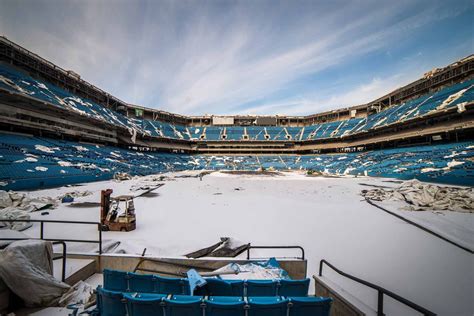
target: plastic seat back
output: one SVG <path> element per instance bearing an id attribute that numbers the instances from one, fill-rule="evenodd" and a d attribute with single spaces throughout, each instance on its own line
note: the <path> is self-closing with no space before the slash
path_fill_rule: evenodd
<path id="1" fill-rule="evenodd" d="M 98 305 L 101 316 L 122 316 L 126 315 L 126 308 L 122 293 L 103 289 L 100 287 L 98 287 L 97 290 L 99 301 Z"/>
<path id="2" fill-rule="evenodd" d="M 205 290 L 207 295 L 212 296 L 233 296 L 233 293 L 231 283 L 228 282 L 224 280 L 213 278 L 209 278 L 205 280 L 207 281 L 207 283 L 204 287 Z"/>
<path id="3" fill-rule="evenodd" d="M 236 296 L 243 297 L 244 295 L 244 281 L 242 280 L 226 280 L 231 286 L 232 292 L 232 296 Z"/>
<path id="4" fill-rule="evenodd" d="M 308 315 L 321 316 L 330 316 L 330 311 L 332 300 L 331 298 L 309 297 L 294 297 L 290 299 L 291 305 L 290 312 L 290 316 L 304 316 Z"/>
<path id="5" fill-rule="evenodd" d="M 245 316 L 245 303 L 243 300 L 237 301 L 227 300 L 229 301 L 211 300 L 206 300 L 205 303 L 206 304 L 205 315 L 210 316 Z"/>
<path id="6" fill-rule="evenodd" d="M 189 293 L 189 284 L 186 279 L 176 278 L 167 278 L 159 276 L 154 276 L 156 284 L 155 287 L 156 293 L 166 294 L 181 295 L 183 294 L 188 295 Z"/>
<path id="7" fill-rule="evenodd" d="M 104 269 L 103 273 L 104 283 L 104 289 L 112 291 L 128 291 L 129 288 L 128 283 L 128 273 L 123 271 L 120 271 Z"/>
<path id="8" fill-rule="evenodd" d="M 282 279 L 281 281 L 280 279 L 280 284 L 278 292 L 278 295 L 283 296 L 288 296 L 303 297 L 308 295 L 308 291 L 309 287 L 310 279 L 296 280 L 288 280 Z"/>
<path id="9" fill-rule="evenodd" d="M 132 292 L 148 293 L 152 293 L 156 292 L 155 286 L 156 280 L 152 275 L 147 275 L 132 273 L 128 274 L 129 280 L 129 290 Z"/>
<path id="10" fill-rule="evenodd" d="M 248 316 L 285 316 L 288 314 L 289 306 L 289 299 L 283 299 L 279 297 L 254 297 L 249 299 L 249 305 Z M 306 315 L 311 315 L 310 313 Z"/>
<path id="11" fill-rule="evenodd" d="M 164 304 L 162 301 L 165 295 L 158 294 L 146 296 L 140 296 L 135 297 L 130 294 L 125 294 L 124 297 L 126 301 L 127 307 L 128 316 L 154 316 L 152 315 L 160 316 L 164 316 Z"/>
<path id="12" fill-rule="evenodd" d="M 278 284 L 276 281 L 268 280 L 249 280 L 247 281 L 246 282 L 246 296 L 250 297 L 263 296 L 276 296 L 277 294 L 277 290 Z"/>
<path id="13" fill-rule="evenodd" d="M 181 296 L 177 295 L 169 299 L 166 298 L 163 300 L 165 304 L 165 316 L 202 316 L 202 301 L 201 297 L 189 296 Z"/>

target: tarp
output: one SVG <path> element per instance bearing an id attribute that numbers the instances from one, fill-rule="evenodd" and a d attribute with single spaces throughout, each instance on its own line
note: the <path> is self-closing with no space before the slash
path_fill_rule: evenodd
<path id="1" fill-rule="evenodd" d="M 51 242 L 36 240 L 24 240 L 14 242 L 0 252 L 0 278 L 8 288 L 23 300 L 26 306 L 30 307 L 39 306 L 66 306 L 70 304 L 85 304 L 94 299 L 93 288 L 87 283 L 80 281 L 71 287 L 67 284 L 55 279 L 53 275 L 53 251 Z"/>
<path id="2" fill-rule="evenodd" d="M 226 279 L 250 279 L 254 280 L 265 279 L 290 279 L 289 275 L 285 270 L 281 268 L 278 262 L 275 258 L 270 258 L 269 260 L 263 261 L 254 262 L 243 264 L 232 263 L 214 271 L 213 270 L 213 274 L 220 274 L 221 278 Z"/>
<path id="3" fill-rule="evenodd" d="M 53 266 L 52 259 L 53 255 L 52 244 L 49 242 L 37 240 L 23 240 L 21 241 L 16 241 L 0 252 L 0 278 L 4 281 L 8 288 L 23 300 L 26 306 L 54 306 L 58 304 L 60 297 L 71 287 L 53 277 Z"/>

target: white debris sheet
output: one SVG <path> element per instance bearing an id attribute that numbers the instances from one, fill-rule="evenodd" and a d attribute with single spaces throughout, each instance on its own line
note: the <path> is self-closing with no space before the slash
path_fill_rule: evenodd
<path id="1" fill-rule="evenodd" d="M 472 225 L 474 217 L 473 211 L 474 205 L 474 189 L 463 187 L 448 187 L 425 183 L 414 180 L 403 182 L 400 187 L 391 189 L 387 188 L 378 188 L 370 190 L 363 190 L 362 195 L 371 200 L 375 204 L 416 223 L 465 248 L 474 251 L 474 226 Z"/>
<path id="2" fill-rule="evenodd" d="M 225 266 L 214 271 L 213 273 L 221 273 L 221 278 L 226 279 L 265 280 L 286 279 L 290 279 L 287 272 L 281 268 L 278 262 L 275 258 L 270 258 L 269 260 L 243 264 L 232 263 Z"/>
<path id="3" fill-rule="evenodd" d="M 59 298 L 69 289 L 69 285 L 59 281 L 52 276 L 53 266 L 52 259 L 53 253 L 51 243 L 42 241 L 25 240 L 15 242 L 11 244 L 1 252 L 0 259 L 0 277 L 5 283 L 9 289 L 17 295 L 25 302 L 26 306 L 51 306 L 55 305 L 59 302 Z"/>
<path id="4" fill-rule="evenodd" d="M 404 181 L 400 187 L 392 189 L 384 188 L 378 188 L 370 190 L 362 190 L 363 197 L 376 201 L 393 200 L 405 201 L 407 205 L 404 209 L 412 211 L 424 211 L 429 210 L 450 211 L 468 213 L 474 213 L 474 188 L 440 186 L 433 184 L 421 182 L 417 180 Z"/>
<path id="5" fill-rule="evenodd" d="M 9 289 L 21 298 L 27 307 L 42 306 L 65 306 L 69 304 L 81 303 L 85 303 L 92 299 L 92 290 L 91 286 L 81 281 L 76 284 L 72 287 L 54 278 L 53 273 L 53 264 L 52 260 L 53 254 L 52 243 L 38 240 L 23 240 L 21 241 L 16 241 L 0 252 L 0 277 Z"/>
<path id="6" fill-rule="evenodd" d="M 0 219 L 5 219 L 30 220 L 30 213 L 44 209 L 56 208 L 59 204 L 64 196 L 79 197 L 91 195 L 92 193 L 88 191 L 79 191 L 67 192 L 55 197 L 31 197 L 29 194 L 21 192 L 7 191 L 0 190 Z M 4 222 L 0 221 L 0 228 L 7 228 L 19 231 L 21 231 L 32 226 L 31 223 L 25 222 Z"/>

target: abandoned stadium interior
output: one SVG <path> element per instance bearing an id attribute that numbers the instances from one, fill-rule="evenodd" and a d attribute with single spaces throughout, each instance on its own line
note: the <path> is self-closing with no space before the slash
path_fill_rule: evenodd
<path id="1" fill-rule="evenodd" d="M 165 192 L 161 198 L 171 208 L 180 203 L 165 196 L 168 189 L 179 184 L 186 188 L 188 178 L 197 178 L 222 191 L 228 181 L 238 191 L 243 183 L 232 175 L 253 173 L 270 187 L 269 177 L 285 176 L 299 183 L 321 176 L 333 181 L 337 177 L 348 177 L 347 187 L 354 187 L 356 177 L 366 179 L 374 188 L 392 185 L 381 179 L 406 180 L 416 179 L 426 182 L 468 187 L 469 193 L 474 185 L 474 54 L 428 73 L 423 77 L 369 103 L 306 116 L 269 115 L 185 116 L 127 103 L 81 79 L 80 74 L 63 69 L 4 37 L 0 38 L 0 190 L 27 191 L 33 195 L 65 193 L 68 186 L 84 185 L 99 203 L 99 190 L 113 187 L 128 202 L 130 192 L 122 184 L 110 184 L 112 179 L 127 178 L 131 185 L 143 186 L 139 179 L 160 175 L 174 179 L 156 192 Z M 296 258 L 287 258 L 285 251 L 276 268 L 270 260 L 264 268 L 282 271 L 294 280 L 270 276 L 271 281 L 251 280 L 255 275 L 234 280 L 206 279 L 207 285 L 191 293 L 187 287 L 197 281 L 193 274 L 182 272 L 193 268 L 204 276 L 220 275 L 212 271 L 237 263 L 243 266 L 256 263 L 244 251 L 258 251 L 261 244 L 246 245 L 232 257 L 211 255 L 211 250 L 193 259 L 178 256 L 190 248 L 185 247 L 165 255 L 150 253 L 152 246 L 144 243 L 150 255 L 129 251 L 125 254 L 109 253 L 103 248 L 103 234 L 111 240 L 122 240 L 125 233 L 103 231 L 103 221 L 98 222 L 98 204 L 83 211 L 91 216 L 79 217 L 59 206 L 63 214 L 50 210 L 49 218 L 35 214 L 26 218 L 32 226 L 19 235 L 0 234 L 3 247 L 13 240 L 30 238 L 54 240 L 55 266 L 62 261 L 63 281 L 71 285 L 80 280 L 102 285 L 95 294 L 102 305 L 92 311 L 101 315 L 147 315 L 152 309 L 156 315 L 277 315 L 383 315 L 383 296 L 387 300 L 385 309 L 399 315 L 446 313 L 425 286 L 422 297 L 411 295 L 409 299 L 390 291 L 390 281 L 382 282 L 386 287 L 375 285 L 338 270 L 342 263 L 322 261 L 324 254 L 313 255 L 306 247 L 288 247 L 292 252 L 302 250 L 303 254 Z M 446 252 L 463 262 L 456 280 L 464 279 L 472 253 L 472 228 L 462 228 L 464 233 L 447 233 L 427 219 L 406 218 L 398 213 L 386 211 L 417 227 L 418 232 L 454 248 Z M 48 222 L 66 225 L 82 222 L 92 236 L 98 235 L 97 250 L 74 249 L 73 243 L 87 239 L 79 233 L 75 236 L 45 237 Z M 338 285 L 336 273 L 329 279 L 322 277 L 321 269 L 331 267 L 345 277 L 376 290 L 370 294 L 359 294 L 360 290 L 348 284 Z M 22 306 L 0 283 L 0 310 L 21 310 Z M 472 270 L 460 295 L 459 315 L 472 308 L 469 290 Z M 291 239 L 272 249 L 271 240 L 261 237 L 263 257 L 299 242 Z M 472 222 L 472 209 L 454 219 L 447 215 L 446 220 L 462 226 L 462 222 Z M 145 220 L 139 210 L 144 202 L 137 201 L 137 234 Z M 6 217 L 5 224 L 25 221 L 24 217 Z M 195 249 L 216 238 L 205 236 L 201 243 L 191 243 Z M 47 313 L 63 315 L 65 309 L 48 309 Z M 310 291 L 308 273 L 314 274 Z M 324 190 L 326 185 L 314 183 L 314 187 Z M 222 175 L 207 175 L 213 171 L 223 171 Z M 181 277 L 168 280 L 158 275 Z M 453 290 L 459 283 L 454 282 L 447 290 Z M 244 183 L 252 187 L 251 179 Z M 137 235 L 137 240 L 149 238 Z M 208 207 L 218 203 L 212 200 Z"/>

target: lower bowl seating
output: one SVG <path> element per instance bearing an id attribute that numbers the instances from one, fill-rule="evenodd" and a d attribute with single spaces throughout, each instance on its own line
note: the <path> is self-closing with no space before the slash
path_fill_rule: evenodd
<path id="1" fill-rule="evenodd" d="M 200 316 L 204 315 L 215 316 L 289 316 L 293 315 L 298 316 L 308 315 L 325 316 L 329 315 L 332 299 L 312 296 L 308 296 L 309 279 L 299 280 L 224 280 L 216 278 L 206 278 L 207 284 L 192 295 L 190 295 L 188 279 L 182 278 L 166 278 L 155 275 L 148 275 L 112 270 L 104 270 L 104 288 L 98 286 L 97 291 L 97 307 L 96 314 L 104 316 L 118 316 L 122 315 L 133 316 L 157 315 L 162 316 Z"/>

